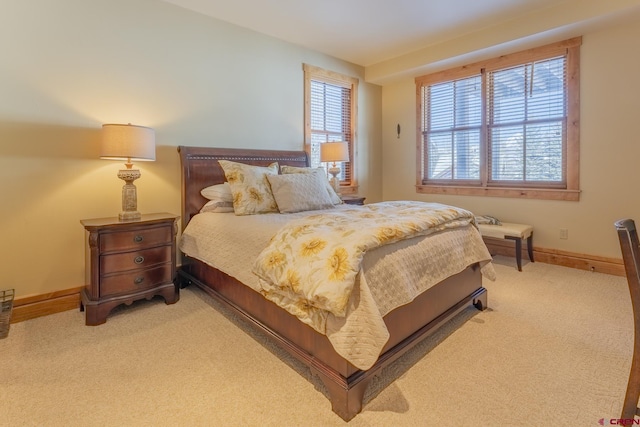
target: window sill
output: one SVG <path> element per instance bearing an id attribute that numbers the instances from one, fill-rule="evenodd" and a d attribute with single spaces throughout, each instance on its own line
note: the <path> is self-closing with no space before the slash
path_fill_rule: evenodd
<path id="1" fill-rule="evenodd" d="M 549 200 L 570 201 L 580 201 L 580 190 L 533 189 L 527 188 L 498 188 L 476 187 L 416 185 L 416 192 L 422 194 L 433 194 L 452 195 L 475 196 L 497 197 L 510 198 L 535 199 Z"/>
<path id="2" fill-rule="evenodd" d="M 358 186 L 341 186 L 340 189 L 340 193 L 344 195 L 352 195 L 357 194 L 358 190 Z"/>

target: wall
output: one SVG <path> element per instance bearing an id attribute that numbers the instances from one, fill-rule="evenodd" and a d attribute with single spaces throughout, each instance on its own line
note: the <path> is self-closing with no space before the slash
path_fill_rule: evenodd
<path id="1" fill-rule="evenodd" d="M 640 109 L 640 87 L 637 83 L 637 71 L 640 66 L 640 57 L 635 53 L 640 35 L 640 18 L 634 18 L 585 33 L 581 50 L 581 136 L 580 183 L 582 192 L 580 202 L 566 202 L 483 197 L 420 195 L 415 192 L 416 118 L 414 80 L 408 77 L 383 86 L 383 198 L 388 199 L 413 199 L 446 203 L 461 206 L 480 214 L 491 214 L 505 221 L 530 223 L 535 226 L 534 246 L 538 247 L 621 259 L 619 246 L 613 223 L 617 219 L 631 217 L 640 220 L 640 201 L 636 187 L 640 180 L 640 147 L 637 122 Z M 568 228 L 569 240 L 559 240 L 559 228 Z M 403 131 L 400 138 L 396 137 L 396 123 L 401 123 Z"/>
<path id="2" fill-rule="evenodd" d="M 2 188 L 0 210 L 0 288 L 16 288 L 17 297 L 78 287 L 84 285 L 84 232 L 79 219 L 114 216 L 120 211 L 122 182 L 115 175 L 121 163 L 98 159 L 100 128 L 103 123 L 132 123 L 156 129 L 157 161 L 137 164 L 143 175 L 137 182 L 139 211 L 180 213 L 180 185 L 178 145 L 281 149 L 303 149 L 303 62 L 360 78 L 359 133 L 359 192 L 370 200 L 381 199 L 381 87 L 363 82 L 363 68 L 155 0 L 3 0 L 0 24 L 0 180 Z"/>

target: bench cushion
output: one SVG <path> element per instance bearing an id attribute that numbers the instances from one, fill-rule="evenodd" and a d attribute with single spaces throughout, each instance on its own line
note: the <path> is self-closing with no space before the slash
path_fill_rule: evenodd
<path id="1" fill-rule="evenodd" d="M 529 237 L 533 231 L 533 226 L 524 224 L 508 223 L 502 222 L 502 225 L 478 224 L 478 227 L 482 235 L 486 237 L 490 237 L 502 239 L 509 237 L 524 239 Z"/>

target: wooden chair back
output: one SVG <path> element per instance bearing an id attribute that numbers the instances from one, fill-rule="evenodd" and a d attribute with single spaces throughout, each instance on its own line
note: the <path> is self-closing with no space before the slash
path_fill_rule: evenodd
<path id="1" fill-rule="evenodd" d="M 640 415 L 638 407 L 638 402 L 640 395 L 640 244 L 634 221 L 630 219 L 625 219 L 614 222 L 617 230 L 620 243 L 633 310 L 634 322 L 634 343 L 632 361 L 629 378 L 621 415 L 621 419 L 633 419 L 635 415 Z"/>

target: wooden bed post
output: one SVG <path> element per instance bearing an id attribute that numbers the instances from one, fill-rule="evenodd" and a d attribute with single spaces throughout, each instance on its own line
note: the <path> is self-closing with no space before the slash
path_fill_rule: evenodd
<path id="1" fill-rule="evenodd" d="M 320 379 L 328 391 L 330 398 L 332 410 L 345 421 L 349 421 L 362 411 L 364 393 L 373 377 L 358 374 L 365 372 L 364 370 L 352 375 L 357 377 L 351 383 L 343 377 L 331 372 L 313 367 L 311 367 L 311 373 Z"/>

